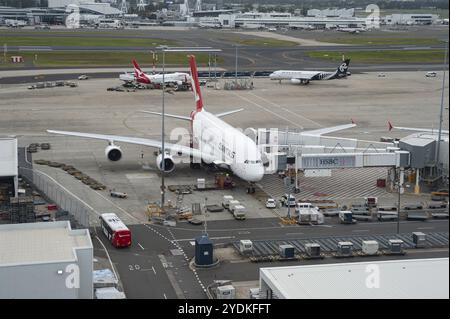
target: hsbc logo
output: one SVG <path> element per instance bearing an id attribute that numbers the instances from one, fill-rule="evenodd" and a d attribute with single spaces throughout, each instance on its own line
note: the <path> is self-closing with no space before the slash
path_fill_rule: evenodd
<path id="1" fill-rule="evenodd" d="M 338 158 L 332 158 L 328 159 L 319 159 L 319 164 L 323 166 L 329 166 L 333 165 L 335 166 L 339 165 L 339 161 Z"/>

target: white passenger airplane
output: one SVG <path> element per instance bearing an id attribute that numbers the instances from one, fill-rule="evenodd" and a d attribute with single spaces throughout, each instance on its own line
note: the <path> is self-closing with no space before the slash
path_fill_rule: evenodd
<path id="1" fill-rule="evenodd" d="M 404 130 L 409 131 L 413 131 L 425 133 L 429 133 L 438 134 L 439 130 L 439 129 L 420 128 L 403 127 L 393 126 L 393 125 L 389 120 L 388 123 L 388 127 L 390 132 L 393 129 Z M 449 131 L 447 130 L 441 130 L 441 133 L 445 135 L 449 135 Z"/>
<path id="2" fill-rule="evenodd" d="M 337 31 L 341 32 L 345 32 L 354 34 L 358 34 L 362 32 L 366 32 L 368 30 L 360 26 L 360 28 L 338 28 Z"/>
<path id="3" fill-rule="evenodd" d="M 151 84 L 163 84 L 163 74 L 147 74 L 144 72 L 142 70 L 136 61 L 137 60 L 132 61 L 134 68 L 134 74 L 128 73 L 120 74 L 119 79 L 127 83 L 135 82 L 146 85 Z M 164 75 L 164 80 L 166 84 L 172 84 L 176 87 L 183 85 L 190 84 L 191 80 L 189 73 L 177 72 L 173 73 L 168 73 Z"/>
<path id="4" fill-rule="evenodd" d="M 273 80 L 289 80 L 294 84 L 309 84 L 310 81 L 317 80 L 330 80 L 343 78 L 351 74 L 347 72 L 350 61 L 350 59 L 345 59 L 341 64 L 334 72 L 312 71 L 302 71 L 284 70 L 280 70 L 276 71 L 269 75 L 270 79 Z"/>
<path id="5" fill-rule="evenodd" d="M 195 57 L 191 55 L 190 60 L 191 73 L 193 84 L 193 91 L 196 104 L 196 108 L 189 117 L 169 114 L 164 116 L 191 122 L 193 144 L 197 148 L 177 144 L 165 143 L 165 151 L 162 152 L 162 141 L 143 138 L 63 131 L 47 130 L 47 133 L 103 140 L 109 143 L 104 152 L 109 161 L 119 161 L 122 157 L 121 148 L 114 142 L 121 142 L 158 148 L 160 152 L 156 159 L 156 163 L 159 169 L 171 173 L 175 168 L 174 158 L 178 156 L 192 156 L 199 163 L 203 162 L 220 166 L 226 166 L 236 175 L 250 183 L 249 192 L 254 192 L 254 183 L 260 181 L 264 174 L 264 167 L 261 153 L 255 142 L 239 130 L 224 122 L 220 118 L 244 110 L 239 109 L 216 114 L 208 113 L 203 106 L 203 101 L 200 88 Z M 345 129 L 356 126 L 355 124 L 348 124 L 304 132 L 312 135 L 319 136 L 323 134 Z M 157 112 L 141 111 L 148 114 L 161 115 Z"/>

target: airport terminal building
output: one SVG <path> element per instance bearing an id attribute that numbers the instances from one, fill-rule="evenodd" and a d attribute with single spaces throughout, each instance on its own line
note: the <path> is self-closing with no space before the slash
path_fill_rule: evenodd
<path id="1" fill-rule="evenodd" d="M 108 3 L 104 3 L 86 2 L 70 0 L 71 1 L 63 0 L 49 0 L 49 8 L 24 8 L 0 7 L 0 24 L 8 24 L 8 21 L 14 21 L 19 22 L 24 25 L 35 25 L 43 23 L 50 24 L 64 24 L 67 17 L 73 10 L 73 5 L 77 6 L 81 15 L 81 19 L 86 18 L 98 17 L 111 18 L 116 18 L 122 16 L 122 12 L 118 9 L 113 7 Z"/>

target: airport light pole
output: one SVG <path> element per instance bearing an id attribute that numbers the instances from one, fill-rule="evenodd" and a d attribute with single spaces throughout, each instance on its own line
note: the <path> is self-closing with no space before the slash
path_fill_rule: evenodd
<path id="1" fill-rule="evenodd" d="M 165 157 L 166 153 L 165 146 L 165 85 L 166 87 L 165 78 L 165 53 L 168 52 L 187 52 L 221 52 L 221 49 L 216 49 L 209 47 L 176 47 L 160 46 L 156 48 L 161 51 L 163 56 L 162 75 L 162 100 L 161 133 L 161 151 L 162 155 L 161 172 L 161 200 L 160 207 L 163 208 L 165 203 Z"/>
<path id="2" fill-rule="evenodd" d="M 439 161 L 440 151 L 440 144 L 442 133 L 443 114 L 444 104 L 444 98 L 445 100 L 444 93 L 445 90 L 446 72 L 447 57 L 448 51 L 448 41 L 446 41 L 446 47 L 444 59 L 443 73 L 442 86 L 441 99 L 440 108 L 439 127 L 437 144 L 435 157 L 435 161 L 438 175 L 440 174 L 440 165 Z"/>
<path id="3" fill-rule="evenodd" d="M 400 219 L 401 201 L 401 194 L 403 187 L 402 189 L 401 177 L 403 169 L 404 168 L 399 168 L 399 170 L 397 178 L 398 198 L 397 209 L 397 236 L 400 232 Z"/>
<path id="4" fill-rule="evenodd" d="M 237 87 L 238 75 L 238 45 L 235 45 L 235 84 Z"/>

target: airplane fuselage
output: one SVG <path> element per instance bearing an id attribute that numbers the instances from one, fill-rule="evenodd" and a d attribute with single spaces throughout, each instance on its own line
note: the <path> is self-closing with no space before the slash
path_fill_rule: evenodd
<path id="1" fill-rule="evenodd" d="M 127 82 L 133 82 L 135 81 L 142 84 L 163 84 L 163 74 L 156 74 L 152 75 L 148 74 L 144 74 L 137 77 L 131 73 L 126 73 L 119 76 L 120 80 Z M 171 83 L 184 84 L 190 82 L 190 75 L 186 73 L 175 72 L 173 73 L 165 74 L 164 79 L 164 83 Z"/>
<path id="2" fill-rule="evenodd" d="M 191 116 L 192 120 L 192 131 L 194 143 L 202 152 L 212 155 L 215 159 L 214 163 L 223 163 L 228 165 L 234 174 L 247 181 L 254 182 L 261 180 L 264 174 L 264 168 L 261 157 L 261 154 L 256 145 L 256 143 L 239 130 L 226 123 L 216 116 L 204 110 L 197 112 L 193 112 Z M 212 161 L 204 160 L 208 165 Z"/>
<path id="3" fill-rule="evenodd" d="M 309 71 L 305 71 L 285 70 L 274 71 L 270 76 L 270 80 L 289 80 L 306 78 L 310 78 L 310 80 L 325 80 L 334 75 L 334 72 Z"/>

